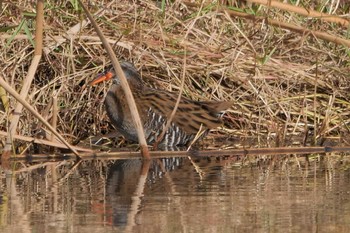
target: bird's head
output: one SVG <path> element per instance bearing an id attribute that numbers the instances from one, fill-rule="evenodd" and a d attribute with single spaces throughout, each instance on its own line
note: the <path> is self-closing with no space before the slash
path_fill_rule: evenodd
<path id="1" fill-rule="evenodd" d="M 98 75 L 95 79 L 90 82 L 90 85 L 95 85 L 101 82 L 107 81 L 112 79 L 114 84 L 119 85 L 120 85 L 120 79 L 118 75 L 116 73 L 113 67 L 113 65 L 111 65 L 106 68 L 104 72 Z M 130 85 L 131 82 L 135 82 L 135 84 L 141 84 L 141 79 L 139 74 L 136 69 L 131 63 L 127 62 L 123 62 L 120 64 L 126 78 Z"/>

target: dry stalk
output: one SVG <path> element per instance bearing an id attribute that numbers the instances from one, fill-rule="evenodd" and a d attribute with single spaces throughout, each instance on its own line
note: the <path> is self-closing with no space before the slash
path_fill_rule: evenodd
<path id="1" fill-rule="evenodd" d="M 6 144 L 4 150 L 4 154 L 10 153 L 12 149 L 12 143 L 14 134 L 15 135 L 19 119 L 20 118 L 23 107 L 22 103 L 17 103 L 16 107 L 14 111 L 15 114 L 12 117 L 12 119 L 9 127 L 7 141 L 6 139 Z M 20 97 L 23 101 L 25 99 L 28 93 L 30 86 L 31 83 L 34 77 L 35 72 L 37 68 L 41 58 L 41 55 L 35 55 L 33 58 L 31 65 L 28 71 L 28 76 L 27 74 L 26 78 L 23 83 L 23 86 L 20 93 Z"/>
<path id="2" fill-rule="evenodd" d="M 58 105 L 57 99 L 57 95 L 55 92 L 52 97 L 52 116 L 51 123 L 52 127 L 56 130 L 57 126 L 58 108 L 57 103 Z M 53 141 L 54 141 L 54 137 L 52 134 L 50 140 Z"/>
<path id="3" fill-rule="evenodd" d="M 300 7 L 285 3 L 280 2 L 275 0 L 247 0 L 247 2 L 256 3 L 264 5 L 268 7 L 273 7 L 290 12 L 294 12 L 301 15 L 308 17 L 316 18 L 321 19 L 328 22 L 337 23 L 346 28 L 348 28 L 350 24 L 350 22 L 348 19 L 316 11 L 309 9 L 305 9 L 304 7 Z"/>
<path id="4" fill-rule="evenodd" d="M 64 37 L 60 36 L 51 36 L 49 37 L 44 39 L 45 42 L 52 43 L 52 45 L 48 45 L 44 47 L 44 50 L 45 54 L 48 54 L 59 45 L 63 45 L 61 44 L 65 42 L 68 40 Z M 90 44 L 94 44 L 96 45 L 103 44 L 98 36 L 80 35 L 79 38 L 80 40 L 88 42 Z M 134 44 L 130 42 L 121 42 L 112 38 L 107 38 L 108 43 L 117 45 L 117 46 L 130 50 L 133 48 Z M 28 40 L 28 36 L 24 34 L 18 34 L 11 39 L 15 40 Z M 0 39 L 8 39 L 12 37 L 11 35 L 3 34 L 4 35 L 0 35 Z M 70 29 L 70 30 L 74 31 L 75 26 Z M 73 34 L 71 32 L 71 37 L 74 38 Z"/>
<path id="5" fill-rule="evenodd" d="M 57 93 L 54 93 L 52 97 L 52 115 L 51 124 L 54 129 L 57 130 L 57 124 L 58 112 L 58 108 Z M 50 141 L 54 141 L 54 138 L 55 140 L 53 133 L 50 138 Z M 54 152 L 54 148 L 52 148 L 51 150 L 52 154 Z"/>
<path id="6" fill-rule="evenodd" d="M 8 112 L 9 106 L 9 101 L 6 94 L 6 92 L 0 85 L 0 98 L 1 104 L 4 108 L 3 110 L 6 112 Z M 1 112 L 1 108 L 0 110 Z"/>
<path id="7" fill-rule="evenodd" d="M 79 157 L 79 153 L 59 134 L 40 114 L 27 102 L 9 85 L 6 83 L 4 79 L 0 76 L 0 85 L 19 102 L 36 117 L 56 136 L 60 139 L 62 143 L 66 145 L 77 157 Z"/>
<path id="8" fill-rule="evenodd" d="M 327 33 L 319 31 L 312 30 L 299 26 L 284 22 L 272 19 L 268 19 L 268 24 L 273 26 L 277 26 L 281 28 L 287 29 L 292 31 L 297 32 L 303 35 L 314 36 L 324 40 L 349 47 L 350 47 L 350 40 L 344 39 L 340 37 L 331 35 Z M 266 20 L 266 17 L 252 16 L 252 15 L 240 12 L 232 11 L 233 10 L 222 9 L 222 11 L 226 11 L 232 16 L 236 16 L 250 19 L 256 21 L 262 21 Z"/>
<path id="9" fill-rule="evenodd" d="M 42 52 L 43 25 L 44 17 L 44 0 L 38 0 L 37 3 L 36 28 L 35 35 L 35 48 L 34 57 L 31 65 L 28 71 L 28 74 L 25 79 L 20 93 L 20 98 L 25 99 L 28 93 L 29 89 L 34 77 L 34 75 L 40 61 Z M 17 103 L 11 122 L 8 132 L 8 136 L 5 147 L 3 151 L 3 157 L 8 157 L 5 155 L 9 154 L 12 149 L 12 141 L 16 131 L 18 123 L 23 107 L 20 103 Z"/>
<path id="10" fill-rule="evenodd" d="M 129 85 L 122 69 L 117 58 L 116 57 L 111 47 L 105 38 L 99 27 L 90 13 L 83 3 L 79 0 L 80 5 L 81 5 L 101 40 L 111 60 L 115 71 L 120 79 L 122 88 L 123 88 L 132 117 L 137 132 L 139 143 L 141 148 L 141 152 L 144 158 L 150 159 L 150 157 L 144 132 L 141 120 L 136 106 L 135 101 L 130 89 Z"/>
<path id="11" fill-rule="evenodd" d="M 50 146 L 58 148 L 68 149 L 70 148 L 63 144 L 58 142 L 54 142 L 42 139 L 31 137 L 19 135 L 14 135 L 14 139 L 18 139 L 18 140 L 30 142 L 38 144 Z M 74 146 L 71 147 L 78 151 L 93 153 L 93 150 L 86 148 L 85 148 Z M 5 138 L 7 134 L 6 132 L 0 131 L 0 137 L 1 137 Z"/>
<path id="12" fill-rule="evenodd" d="M 334 36 L 324 32 L 313 30 L 308 29 L 303 27 L 280 21 L 268 18 L 268 24 L 274 26 L 278 26 L 278 27 L 294 31 L 299 33 L 303 35 L 314 36 L 324 40 L 349 47 L 350 47 L 350 40 L 345 39 L 337 36 Z M 245 18 L 255 21 L 265 21 L 266 17 L 259 16 L 255 16 L 250 14 L 235 11 L 227 9 L 224 7 L 219 7 L 219 11 L 223 12 L 227 12 L 229 15 L 234 16 Z M 340 19 L 336 22 L 342 22 L 345 26 L 345 21 L 348 25 L 349 24 L 348 20 L 336 17 L 330 17 L 334 19 Z M 194 3 L 190 3 L 186 2 L 184 3 L 189 6 L 194 6 L 198 7 L 198 5 Z M 265 2 L 267 1 L 263 0 L 261 1 Z M 270 2 L 274 2 L 276 1 L 272 1 Z"/>
<path id="13" fill-rule="evenodd" d="M 190 151 L 150 151 L 151 156 L 153 159 L 160 158 L 186 157 L 190 156 L 207 157 L 233 156 L 238 156 L 245 155 L 249 156 L 258 155 L 282 155 L 299 154 L 328 153 L 350 152 L 350 147 L 326 147 L 322 146 L 318 147 L 308 147 L 289 147 L 267 148 L 248 148 L 238 149 L 216 150 Z M 138 152 L 100 152 L 92 154 L 82 154 L 82 158 L 85 159 L 97 158 L 102 159 L 140 159 L 141 157 Z"/>

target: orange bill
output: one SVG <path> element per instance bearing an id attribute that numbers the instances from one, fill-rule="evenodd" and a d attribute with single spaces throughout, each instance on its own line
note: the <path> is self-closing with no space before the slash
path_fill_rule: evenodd
<path id="1" fill-rule="evenodd" d="M 111 79 L 112 79 L 113 75 L 113 73 L 108 71 L 109 72 L 106 72 L 100 75 L 90 82 L 89 85 L 95 85 L 101 82 L 107 81 Z"/>

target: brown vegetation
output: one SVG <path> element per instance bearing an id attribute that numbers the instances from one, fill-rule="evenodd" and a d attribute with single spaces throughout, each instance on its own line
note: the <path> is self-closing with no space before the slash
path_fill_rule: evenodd
<path id="1" fill-rule="evenodd" d="M 187 52 L 186 63 L 186 76 L 183 94 L 195 100 L 234 100 L 237 104 L 230 109 L 224 117 L 225 125 L 213 132 L 212 137 L 239 138 L 256 137 L 267 140 L 272 138 L 275 146 L 289 145 L 291 137 L 300 136 L 299 144 L 321 145 L 326 138 L 334 137 L 339 138 L 349 133 L 350 97 L 350 53 L 347 44 L 348 30 L 342 24 L 321 19 L 326 14 L 348 20 L 350 4 L 343 1 L 328 1 L 326 6 L 307 0 L 302 6 L 322 13 L 322 17 L 306 17 L 276 7 L 250 3 L 237 5 L 224 0 L 222 4 L 196 4 L 179 1 L 164 1 L 164 6 L 158 1 L 83 1 L 92 13 L 96 12 L 95 18 L 104 34 L 109 40 L 120 59 L 131 61 L 138 67 L 144 80 L 154 87 L 179 92 L 185 51 Z M 26 100 L 48 121 L 53 117 L 52 108 L 53 97 L 57 96 L 58 108 L 57 130 L 68 141 L 75 144 L 92 136 L 113 131 L 104 111 L 103 102 L 108 86 L 89 87 L 87 83 L 109 62 L 105 51 L 91 25 L 86 22 L 80 7 L 74 6 L 71 1 L 46 1 L 45 10 L 43 55 Z M 34 48 L 30 36 L 34 35 L 34 3 L 29 1 L 2 3 L 0 46 L 1 76 L 19 93 L 33 56 Z M 23 110 L 17 130 L 18 135 L 51 139 L 50 133 L 44 130 L 41 123 L 29 111 Z M 7 132 L 16 102 L 11 96 L 5 94 L 0 86 L 0 133 Z M 21 144 L 16 141 L 14 147 L 17 154 L 26 151 L 31 144 Z M 0 134 L 0 149 L 7 139 Z M 5 104 L 9 97 L 9 105 Z"/>

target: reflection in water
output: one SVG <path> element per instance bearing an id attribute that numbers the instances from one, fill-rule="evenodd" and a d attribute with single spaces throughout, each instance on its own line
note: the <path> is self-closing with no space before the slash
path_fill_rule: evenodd
<path id="1" fill-rule="evenodd" d="M 291 232 L 349 232 L 350 206 L 350 179 L 349 164 L 345 157 L 331 155 L 326 157 L 313 156 L 297 157 L 260 156 L 256 158 L 248 157 L 231 157 L 226 159 L 204 158 L 180 158 L 153 160 L 149 163 L 144 163 L 140 160 L 103 160 L 83 161 L 77 164 L 66 161 L 37 164 L 16 163 L 12 171 L 1 169 L 0 190 L 0 232 L 113 232 L 117 231 L 156 232 L 277 232 L 287 229 Z"/>
<path id="2" fill-rule="evenodd" d="M 112 224 L 116 226 L 125 226 L 128 222 L 128 214 L 130 211 L 133 199 L 132 199 L 139 184 L 140 176 L 144 162 L 141 160 L 118 160 L 110 168 L 108 174 L 106 187 L 107 201 L 112 210 L 110 211 L 112 214 Z M 167 159 L 152 160 L 148 172 L 148 179 L 146 185 L 149 185 L 153 183 L 164 174 L 174 169 L 180 165 L 182 158 L 173 158 Z"/>

